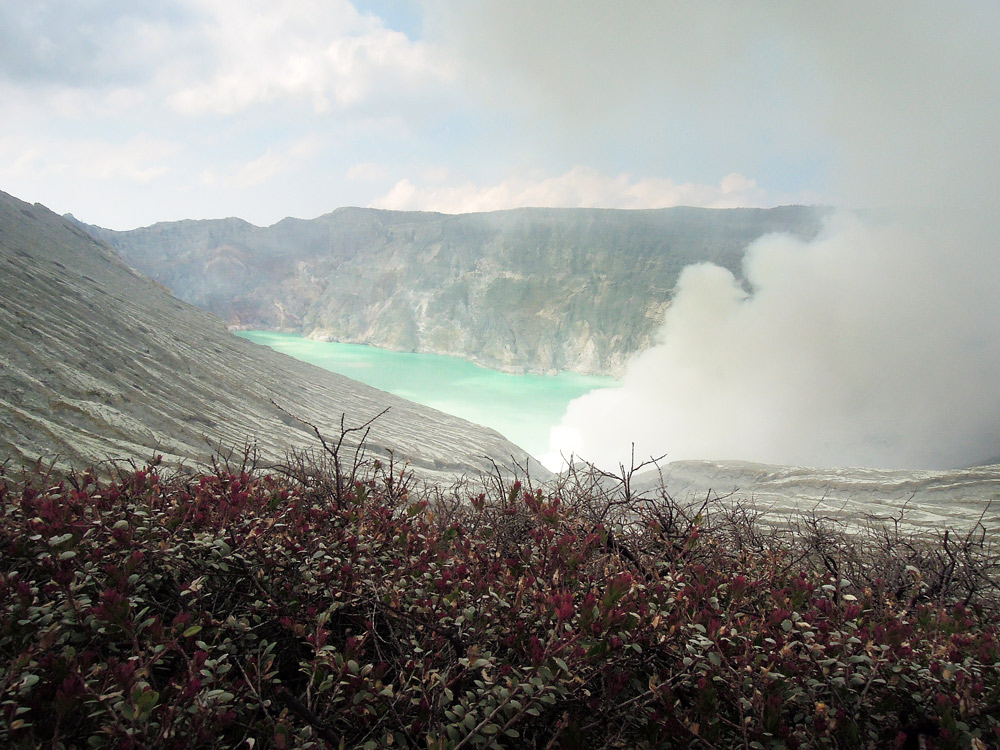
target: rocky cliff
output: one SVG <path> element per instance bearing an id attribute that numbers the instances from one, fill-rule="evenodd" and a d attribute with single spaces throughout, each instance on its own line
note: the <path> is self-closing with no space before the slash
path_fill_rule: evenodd
<path id="1" fill-rule="evenodd" d="M 746 245 L 768 232 L 787 232 L 809 238 L 818 231 L 824 210 L 792 206 L 772 209 L 710 209 L 680 208 L 634 211 L 591 209 L 527 209 L 460 215 L 345 208 L 309 221 L 288 219 L 263 229 L 237 219 L 170 222 L 125 232 L 86 228 L 114 246 L 131 266 L 161 282 L 182 299 L 217 314 L 231 326 L 298 331 L 310 337 L 372 344 L 389 349 L 458 355 L 501 370 L 545 372 L 564 370 L 616 375 L 629 355 L 648 346 L 669 302 L 680 270 L 688 264 L 708 260 L 738 273 Z"/>
<path id="2" fill-rule="evenodd" d="M 341 414 L 347 426 L 359 425 L 389 408 L 371 427 L 369 453 L 384 458 L 390 452 L 425 476 L 436 478 L 494 470 L 488 456 L 502 465 L 525 460 L 525 453 L 493 431 L 404 400 L 235 337 L 217 317 L 173 297 L 166 289 L 127 267 L 110 247 L 42 206 L 27 204 L 0 192 L 0 461 L 47 459 L 76 466 L 109 457 L 145 459 L 158 452 L 173 462 L 203 463 L 215 449 L 237 449 L 249 440 L 257 444 L 265 460 L 280 461 L 289 449 L 319 445 L 308 421 L 333 440 L 340 435 Z M 533 464 L 535 475 L 548 474 Z"/>

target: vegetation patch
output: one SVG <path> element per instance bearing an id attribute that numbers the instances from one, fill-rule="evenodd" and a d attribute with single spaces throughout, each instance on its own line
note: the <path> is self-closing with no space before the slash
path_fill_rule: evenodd
<path id="1" fill-rule="evenodd" d="M 200 475 L 171 473 L 154 462 L 100 477 L 92 469 L 67 475 L 8 467 L 0 475 L 0 745 L 13 748 L 501 748 L 688 747 L 719 748 L 878 747 L 984 748 L 1000 741 L 1000 647 L 998 631 L 998 560 L 983 527 L 918 540 L 891 523 L 846 533 L 814 515 L 767 526 L 751 504 L 715 498 L 691 509 L 662 491 L 635 497 L 628 470 L 615 479 L 589 468 L 545 489 L 497 476 L 449 488 L 419 487 L 399 466 L 332 457 L 339 444 L 267 472 L 256 467 L 251 453 Z"/>

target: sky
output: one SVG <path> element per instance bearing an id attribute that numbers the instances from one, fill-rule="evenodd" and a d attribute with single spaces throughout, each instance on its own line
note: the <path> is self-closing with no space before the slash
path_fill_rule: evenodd
<path id="1" fill-rule="evenodd" d="M 811 85 L 808 71 L 787 75 L 798 66 L 780 28 L 744 39 L 742 3 L 580 2 L 483 2 L 303 0 L 170 0 L 124 3 L 113 0 L 0 0 L 0 190 L 109 228 L 126 229 L 166 220 L 236 216 L 264 226 L 289 215 L 308 219 L 344 205 L 464 212 L 530 205 L 623 207 L 771 205 L 829 200 L 829 163 L 835 148 L 816 123 L 797 123 L 795 97 Z"/>
<path id="2" fill-rule="evenodd" d="M 714 265 L 686 269 L 654 345 L 627 365 L 620 390 L 575 401 L 553 434 L 552 449 L 613 466 L 631 453 L 681 458 L 728 458 L 829 466 L 930 467 L 962 465 L 1000 455 L 1000 262 L 994 225 L 1000 210 L 1000 5 L 993 0 L 842 0 L 834 4 L 781 0 L 618 0 L 379 0 L 169 0 L 123 3 L 113 0 L 0 0 L 0 190 L 108 228 L 126 229 L 164 220 L 237 216 L 263 226 L 290 215 L 309 219 L 346 204 L 457 213 L 528 205 L 645 208 L 684 204 L 712 207 L 823 204 L 840 208 L 814 243 L 766 236 L 747 251 L 743 283 Z"/>

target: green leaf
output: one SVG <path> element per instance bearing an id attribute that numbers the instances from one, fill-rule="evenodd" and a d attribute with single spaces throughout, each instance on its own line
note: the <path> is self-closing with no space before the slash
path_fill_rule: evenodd
<path id="1" fill-rule="evenodd" d="M 587 656 L 593 658 L 600 657 L 607 651 L 608 647 L 606 642 L 600 641 L 589 647 L 587 652 Z"/>
<path id="2" fill-rule="evenodd" d="M 157 704 L 159 697 L 159 693 L 156 691 L 148 691 L 141 694 L 137 702 L 137 706 L 143 711 L 147 711 Z"/>
<path id="3" fill-rule="evenodd" d="M 202 625 L 194 625 L 187 628 L 184 632 L 182 637 L 191 637 L 199 633 L 202 629 Z"/>

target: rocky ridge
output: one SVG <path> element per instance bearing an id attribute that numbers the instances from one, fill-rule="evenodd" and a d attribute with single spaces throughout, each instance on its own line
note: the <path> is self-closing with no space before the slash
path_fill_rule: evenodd
<path id="1" fill-rule="evenodd" d="M 85 227 L 114 246 L 131 266 L 169 287 L 179 298 L 217 314 L 233 327 L 294 331 L 314 338 L 376 345 L 387 349 L 458 355 L 493 368 L 514 372 L 575 371 L 590 374 L 619 374 L 629 356 L 647 347 L 669 304 L 680 270 L 694 262 L 713 262 L 739 274 L 745 247 L 764 234 L 785 231 L 808 239 L 818 232 L 827 210 L 799 205 L 768 209 L 725 209 L 675 208 L 652 210 L 562 209 L 535 208 L 460 215 L 344 208 L 311 220 L 287 219 L 264 229 L 237 219 L 168 222 L 124 232 Z"/>

